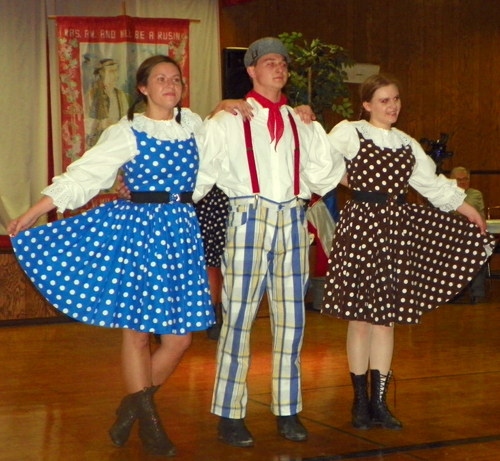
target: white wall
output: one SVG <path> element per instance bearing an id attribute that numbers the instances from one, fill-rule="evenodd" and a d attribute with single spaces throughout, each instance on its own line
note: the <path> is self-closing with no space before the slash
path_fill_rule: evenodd
<path id="1" fill-rule="evenodd" d="M 194 19 L 190 27 L 190 53 L 191 109 L 205 117 L 221 98 L 218 11 L 218 0 L 84 0 L 0 0 L 0 65 L 1 109 L 2 119 L 0 126 L 0 234 L 5 234 L 8 222 L 25 211 L 40 198 L 40 191 L 47 185 L 48 133 L 48 103 L 50 82 L 56 173 L 60 165 L 60 133 L 57 127 L 59 119 L 58 81 L 56 59 L 55 22 L 48 16 L 117 16 L 125 14 L 138 17 Z M 47 65 L 47 41 L 49 45 L 50 65 Z"/>

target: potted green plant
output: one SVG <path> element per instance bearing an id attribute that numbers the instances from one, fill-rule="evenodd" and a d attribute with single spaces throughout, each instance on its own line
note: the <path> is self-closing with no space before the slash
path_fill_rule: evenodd
<path id="1" fill-rule="evenodd" d="M 287 48 L 292 61 L 289 67 L 290 73 L 286 89 L 289 104 L 293 107 L 304 104 L 310 105 L 318 120 L 326 129 L 324 111 L 330 109 L 347 119 L 351 117 L 353 113 L 349 90 L 345 82 L 347 75 L 344 69 L 348 66 L 352 66 L 354 62 L 345 49 L 337 45 L 324 44 L 320 39 L 314 39 L 310 42 L 305 40 L 302 33 L 293 32 L 280 34 L 279 37 Z"/>
<path id="2" fill-rule="evenodd" d="M 331 127 L 326 126 L 325 111 L 330 110 L 349 120 L 353 113 L 349 89 L 346 83 L 347 75 L 345 68 L 354 64 L 347 51 L 340 46 L 327 44 L 318 39 L 313 39 L 310 43 L 304 39 L 302 33 L 281 33 L 279 37 L 286 47 L 291 58 L 288 83 L 285 89 L 288 99 L 288 104 L 294 107 L 304 104 L 310 105 L 318 120 L 328 132 Z M 324 240 L 331 243 L 335 226 L 332 220 L 332 213 L 336 208 L 336 202 L 334 194 L 330 194 L 328 204 L 323 200 L 318 200 L 313 206 L 308 208 L 308 219 L 317 230 L 319 238 L 318 244 Z M 311 283 L 314 309 L 320 309 L 323 296 L 324 276 L 311 277 Z M 323 250 L 328 254 L 329 247 Z"/>

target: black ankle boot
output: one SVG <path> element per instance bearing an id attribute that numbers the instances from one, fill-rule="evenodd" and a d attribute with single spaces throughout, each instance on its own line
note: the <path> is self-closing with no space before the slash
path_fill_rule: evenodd
<path id="1" fill-rule="evenodd" d="M 289 440 L 297 442 L 307 441 L 308 437 L 308 431 L 301 422 L 297 414 L 293 415 L 285 416 L 277 416 L 277 423 L 278 433 L 282 436 Z"/>
<path id="2" fill-rule="evenodd" d="M 139 394 L 138 400 L 139 436 L 143 444 L 144 449 L 147 453 L 160 456 L 174 456 L 176 453 L 176 448 L 166 434 L 162 423 L 156 408 L 154 400 L 155 387 L 146 388 Z"/>
<path id="3" fill-rule="evenodd" d="M 137 418 L 137 397 L 139 393 L 135 393 L 127 395 L 123 398 L 116 412 L 117 419 L 109 431 L 110 438 L 115 446 L 122 447 L 128 440 L 133 426 Z"/>
<path id="4" fill-rule="evenodd" d="M 392 371 L 389 371 L 387 375 L 382 375 L 379 370 L 370 370 L 371 374 L 371 396 L 369 409 L 370 413 L 371 423 L 374 425 L 381 425 L 384 429 L 399 430 L 403 428 L 402 423 L 391 414 L 386 404 L 386 396 L 388 388 L 392 375 Z"/>
<path id="5" fill-rule="evenodd" d="M 209 339 L 213 340 L 217 340 L 219 339 L 223 321 L 222 320 L 222 303 L 218 303 L 213 305 L 214 312 L 216 321 L 216 323 L 207 329 L 207 335 Z"/>
<path id="6" fill-rule="evenodd" d="M 109 434 L 112 441 L 116 446 L 121 447 L 128 441 L 132 428 L 138 416 L 138 400 L 139 396 L 143 391 L 136 392 L 138 393 L 129 394 L 123 398 L 116 412 L 117 419 L 109 431 Z M 158 390 L 160 386 L 154 386 L 151 391 L 154 393 Z"/>
<path id="7" fill-rule="evenodd" d="M 221 417 L 218 426 L 218 435 L 220 440 L 227 444 L 238 447 L 254 447 L 254 440 L 251 434 L 245 424 L 244 419 L 237 419 Z"/>
<path id="8" fill-rule="evenodd" d="M 111 437 L 111 441 L 118 447 L 123 447 L 127 442 L 137 417 L 138 400 L 139 396 L 143 391 L 139 391 L 125 396 L 120 403 L 120 405 L 116 410 L 116 420 L 109 431 L 109 436 Z M 153 386 L 152 389 L 153 394 L 161 387 L 159 386 Z"/>
<path id="9" fill-rule="evenodd" d="M 361 375 L 357 375 L 350 373 L 351 378 L 354 390 L 354 400 L 352 408 L 352 426 L 357 429 L 366 430 L 371 428 L 371 423 L 369 411 L 369 403 L 367 383 L 367 373 Z"/>

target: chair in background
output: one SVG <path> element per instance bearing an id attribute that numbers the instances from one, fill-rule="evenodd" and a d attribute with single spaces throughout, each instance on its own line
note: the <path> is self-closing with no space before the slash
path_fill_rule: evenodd
<path id="1" fill-rule="evenodd" d="M 489 206 L 491 207 L 487 207 L 487 214 L 486 219 L 489 220 L 500 220 L 500 206 Z"/>

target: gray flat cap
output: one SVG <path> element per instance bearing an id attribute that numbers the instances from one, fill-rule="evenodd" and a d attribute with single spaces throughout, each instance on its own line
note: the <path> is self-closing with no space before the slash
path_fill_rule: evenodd
<path id="1" fill-rule="evenodd" d="M 267 54 L 275 53 L 284 56 L 288 63 L 291 61 L 288 53 L 286 48 L 282 42 L 278 38 L 270 37 L 266 37 L 256 41 L 251 44 L 246 52 L 244 57 L 244 61 L 245 67 L 253 66 L 257 60 L 263 56 Z"/>

